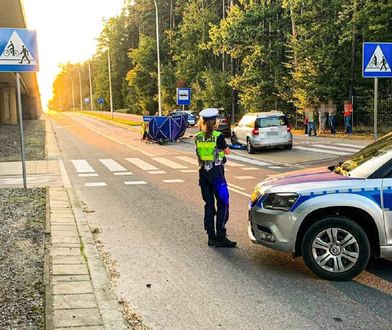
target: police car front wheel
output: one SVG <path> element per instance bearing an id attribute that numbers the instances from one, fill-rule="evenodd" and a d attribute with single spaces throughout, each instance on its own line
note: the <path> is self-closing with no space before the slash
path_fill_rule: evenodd
<path id="1" fill-rule="evenodd" d="M 310 226 L 303 237 L 301 249 L 304 260 L 307 266 L 317 275 L 328 280 L 341 281 L 349 280 L 359 274 L 366 266 L 370 257 L 370 244 L 367 236 L 362 227 L 352 220 L 346 217 L 340 216 L 333 216 L 329 217 L 324 217 Z"/>

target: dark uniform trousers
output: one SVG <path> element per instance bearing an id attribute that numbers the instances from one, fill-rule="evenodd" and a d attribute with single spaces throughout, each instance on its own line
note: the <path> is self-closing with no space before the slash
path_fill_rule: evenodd
<path id="1" fill-rule="evenodd" d="M 201 189 L 203 199 L 205 203 L 205 211 L 204 226 L 207 233 L 209 235 L 220 237 L 224 237 L 226 234 L 226 230 L 225 226 L 229 216 L 229 196 L 227 184 L 224 175 L 224 167 L 219 165 L 214 167 L 207 172 L 203 167 L 199 171 L 199 182 Z M 217 202 L 217 211 L 215 208 L 215 198 Z M 216 213 L 216 231 L 214 220 Z"/>

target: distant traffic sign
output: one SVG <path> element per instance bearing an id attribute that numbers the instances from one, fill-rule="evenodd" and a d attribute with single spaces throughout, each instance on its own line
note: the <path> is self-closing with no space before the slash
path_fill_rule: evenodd
<path id="1" fill-rule="evenodd" d="M 38 56 L 38 52 L 36 31 L 32 30 L 8 28 L 0 28 L 0 72 L 12 72 L 39 71 Z"/>
<path id="2" fill-rule="evenodd" d="M 365 42 L 363 45 L 363 66 L 362 64 L 364 78 L 392 78 L 392 72 L 391 68 L 392 62 L 392 43 L 370 42 Z"/>
<path id="3" fill-rule="evenodd" d="M 191 89 L 189 88 L 177 88 L 177 105 L 190 105 L 191 101 Z"/>
<path id="4" fill-rule="evenodd" d="M 97 103 L 99 104 L 103 104 L 105 100 L 103 99 L 105 98 L 100 97 L 102 98 L 98 98 Z"/>

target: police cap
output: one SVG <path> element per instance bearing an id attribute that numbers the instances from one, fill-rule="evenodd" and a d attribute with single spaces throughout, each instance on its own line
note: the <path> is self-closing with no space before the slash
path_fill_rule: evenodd
<path id="1" fill-rule="evenodd" d="M 199 114 L 199 116 L 203 118 L 203 120 L 215 120 L 218 115 L 219 112 L 218 111 L 216 108 L 209 108 L 202 110 Z"/>

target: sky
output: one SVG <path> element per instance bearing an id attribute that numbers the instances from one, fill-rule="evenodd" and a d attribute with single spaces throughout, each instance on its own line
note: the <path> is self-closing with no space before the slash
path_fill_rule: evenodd
<path id="1" fill-rule="evenodd" d="M 38 77 L 43 107 L 46 108 L 48 100 L 52 97 L 52 85 L 56 76 L 60 71 L 59 64 L 69 62 L 73 63 L 85 61 L 92 56 L 95 52 L 97 41 L 94 39 L 98 37 L 103 26 L 102 19 L 112 17 L 120 14 L 124 1 L 118 0 L 23 0 L 27 22 L 27 28 L 37 30 L 40 72 L 39 70 Z"/>

